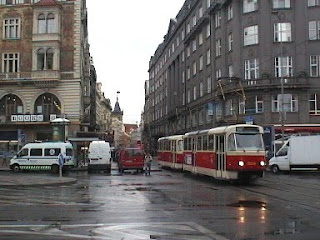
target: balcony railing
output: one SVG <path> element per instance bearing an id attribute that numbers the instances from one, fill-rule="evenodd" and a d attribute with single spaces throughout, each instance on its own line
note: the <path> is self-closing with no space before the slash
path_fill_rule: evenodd
<path id="1" fill-rule="evenodd" d="M 34 85 L 38 87 L 51 87 L 55 86 L 59 83 L 60 77 L 60 72 L 58 71 L 49 70 L 47 71 L 41 71 L 27 72 L 5 73 L 0 73 L 0 86 L 3 85 Z"/>

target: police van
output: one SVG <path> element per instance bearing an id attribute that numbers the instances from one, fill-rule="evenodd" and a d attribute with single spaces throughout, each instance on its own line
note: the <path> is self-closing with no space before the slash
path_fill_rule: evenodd
<path id="1" fill-rule="evenodd" d="M 29 143 L 24 146 L 10 161 L 10 169 L 16 172 L 23 170 L 50 170 L 53 172 L 59 172 L 59 161 L 58 157 L 60 153 L 65 154 L 65 161 L 63 165 L 63 169 L 71 168 L 75 166 L 75 161 L 73 147 L 71 143 L 57 142 L 44 142 L 42 143 Z"/>

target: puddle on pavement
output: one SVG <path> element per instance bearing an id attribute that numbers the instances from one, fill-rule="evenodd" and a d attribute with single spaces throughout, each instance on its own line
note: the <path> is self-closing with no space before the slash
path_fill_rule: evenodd
<path id="1" fill-rule="evenodd" d="M 235 207 L 251 208 L 255 208 L 259 209 L 263 208 L 265 209 L 266 207 L 266 203 L 264 202 L 252 200 L 241 200 L 236 203 L 229 204 L 226 206 Z"/>

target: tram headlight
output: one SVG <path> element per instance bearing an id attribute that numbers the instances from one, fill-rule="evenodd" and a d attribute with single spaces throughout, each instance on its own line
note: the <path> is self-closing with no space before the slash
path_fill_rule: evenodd
<path id="1" fill-rule="evenodd" d="M 260 163 L 260 166 L 265 166 L 266 165 L 265 161 L 260 161 L 259 165 Z"/>
<path id="2" fill-rule="evenodd" d="M 243 167 L 244 165 L 244 161 L 239 161 L 238 164 L 239 166 Z"/>

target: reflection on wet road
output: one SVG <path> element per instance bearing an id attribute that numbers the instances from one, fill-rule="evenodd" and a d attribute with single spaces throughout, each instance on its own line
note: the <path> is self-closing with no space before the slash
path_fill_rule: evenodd
<path id="1" fill-rule="evenodd" d="M 284 175 L 276 176 L 267 174 L 265 179 L 253 185 L 234 185 L 204 177 L 198 177 L 182 173 L 163 170 L 152 173 L 151 177 L 133 173 L 119 174 L 115 171 L 108 175 L 104 174 L 70 173 L 70 177 L 76 177 L 79 181 L 74 185 L 58 186 L 15 188 L 2 188 L 0 192 L 0 235 L 6 239 L 40 239 L 164 239 L 168 240 L 173 239 L 277 239 L 317 239 L 319 231 L 320 201 L 314 196 L 320 192 L 317 182 L 319 176 L 300 178 L 294 175 L 290 176 Z M 309 187 L 303 189 L 304 184 Z"/>

